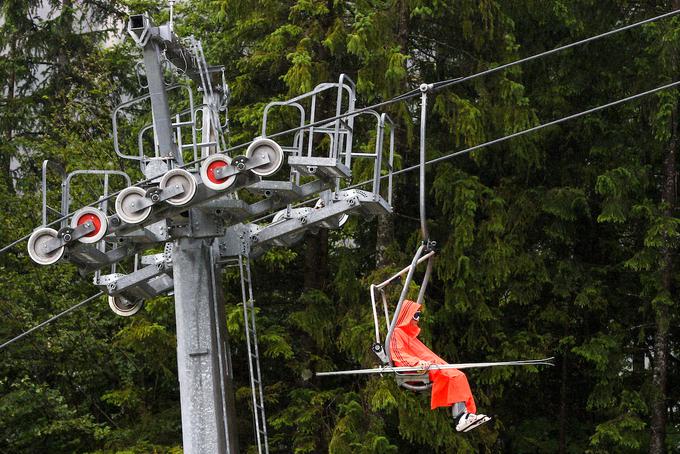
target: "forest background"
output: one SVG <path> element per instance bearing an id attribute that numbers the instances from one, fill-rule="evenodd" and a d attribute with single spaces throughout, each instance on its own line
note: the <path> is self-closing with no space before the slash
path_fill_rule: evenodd
<path id="1" fill-rule="evenodd" d="M 450 362 L 492 361 L 556 356 L 555 368 L 499 368 L 470 370 L 469 377 L 480 409 L 495 419 L 471 434 L 457 434 L 446 410 L 429 411 L 429 397 L 400 390 L 391 379 L 376 377 L 309 378 L 312 371 L 371 367 L 372 324 L 368 286 L 406 265 L 419 242 L 416 173 L 396 177 L 395 215 L 366 222 L 353 218 L 342 230 L 309 234 L 296 247 L 273 249 L 253 264 L 271 451 L 276 452 L 574 452 L 666 452 L 680 449 L 678 350 L 678 207 L 677 203 L 678 91 L 669 90 L 429 167 L 427 201 L 431 238 L 439 244 L 434 276 L 425 300 L 424 341 Z M 203 39 L 209 64 L 224 64 L 232 95 L 229 113 L 232 145 L 255 138 L 265 103 L 298 95 L 345 72 L 356 81 L 360 106 L 384 100 L 426 83 L 467 75 L 680 7 L 677 1 L 584 0 L 324 1 L 184 0 L 175 5 L 177 33 Z M 121 100 L 141 93 L 133 72 L 139 53 L 122 28 L 128 13 L 149 11 L 159 24 L 169 18 L 165 2 L 126 0 L 3 0 L 0 5 L 0 245 L 8 244 L 40 225 L 40 163 L 48 157 L 71 170 L 86 168 L 126 168 L 113 152 L 110 113 Z M 151 299 L 135 318 L 116 317 L 102 298 L 0 351 L 0 452 L 181 452 L 181 436 L 172 297 Z M 680 19 L 673 17 L 443 90 L 431 98 L 426 156 L 433 158 L 679 79 Z M 22 243 L 0 257 L 0 339 L 6 340 L 94 293 L 94 287 L 69 264 L 39 267 L 30 261 Z M 237 275 L 225 273 L 226 314 L 236 372 L 240 443 L 244 449 L 253 444 L 242 314 Z M 398 166 L 417 164 L 417 100 L 386 108 L 397 123 Z M 87 192 L 77 204 L 95 200 Z M 354 168 L 360 180 L 367 169 Z"/>

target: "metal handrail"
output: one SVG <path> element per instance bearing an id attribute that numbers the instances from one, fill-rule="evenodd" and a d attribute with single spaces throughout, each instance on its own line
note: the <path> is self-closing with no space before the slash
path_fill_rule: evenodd
<path id="1" fill-rule="evenodd" d="M 119 157 L 126 159 L 139 161 L 143 161 L 145 159 L 134 155 L 130 155 L 123 153 L 120 149 L 118 134 L 118 114 L 124 109 L 151 98 L 150 92 L 143 95 L 122 103 L 115 108 L 111 116 L 112 120 L 114 150 Z M 166 92 L 180 88 L 186 89 L 189 96 L 190 108 L 193 109 L 193 94 L 189 85 L 177 83 L 166 87 Z"/>

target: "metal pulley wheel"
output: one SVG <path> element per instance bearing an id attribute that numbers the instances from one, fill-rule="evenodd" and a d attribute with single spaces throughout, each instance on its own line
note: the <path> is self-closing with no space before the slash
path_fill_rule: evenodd
<path id="1" fill-rule="evenodd" d="M 30 258 L 35 262 L 41 265 L 49 265 L 58 261 L 63 255 L 65 250 L 64 246 L 50 252 L 46 252 L 46 246 L 49 241 L 57 237 L 57 231 L 51 228 L 42 227 L 34 231 L 29 238 L 27 247 Z"/>
<path id="2" fill-rule="evenodd" d="M 251 171 L 258 176 L 264 177 L 272 175 L 280 169 L 283 163 L 284 153 L 282 147 L 272 140 L 265 138 L 258 138 L 253 141 L 247 149 L 246 153 L 246 157 L 250 159 L 265 155 L 267 155 L 269 159 L 269 163 L 264 165 L 252 168 Z"/>
<path id="3" fill-rule="evenodd" d="M 79 238 L 78 241 L 88 244 L 95 243 L 101 240 L 106 234 L 108 227 L 108 221 L 105 213 L 93 207 L 86 207 L 77 211 L 73 216 L 71 220 L 71 228 L 75 228 L 83 224 L 90 222 L 94 225 L 94 230 L 91 232 Z"/>
<path id="4" fill-rule="evenodd" d="M 290 211 L 291 219 L 296 219 L 303 225 L 307 223 L 307 215 L 312 212 L 312 208 L 308 207 L 301 207 L 299 208 L 292 208 Z M 305 235 L 306 231 L 304 229 L 294 232 L 288 233 L 280 237 L 284 244 L 291 245 L 300 241 Z M 272 224 L 285 221 L 287 210 L 285 209 L 276 213 L 272 221 Z"/>
<path id="5" fill-rule="evenodd" d="M 333 218 L 337 223 L 338 228 L 340 228 L 349 220 L 349 216 L 346 212 L 341 214 L 333 217 Z M 325 201 L 323 199 L 319 199 L 316 203 L 314 207 L 315 209 L 319 209 L 325 207 L 326 205 Z"/>
<path id="6" fill-rule="evenodd" d="M 201 178 L 206 187 L 216 191 L 224 190 L 233 185 L 236 179 L 236 175 L 233 175 L 226 178 L 218 178 L 215 174 L 215 170 L 231 165 L 231 159 L 229 156 L 222 154 L 213 154 L 203 161 L 200 170 Z"/>
<path id="7" fill-rule="evenodd" d="M 292 218 L 300 218 L 310 213 L 312 209 L 308 207 L 302 207 L 298 208 L 293 208 L 289 211 Z M 272 220 L 272 224 L 276 223 L 284 219 L 287 213 L 287 209 L 283 209 L 275 214 Z"/>
<path id="8" fill-rule="evenodd" d="M 197 185 L 196 181 L 191 173 L 183 169 L 173 169 L 164 174 L 160 182 L 159 187 L 161 189 L 178 185 L 184 187 L 184 192 L 175 196 L 165 200 L 168 204 L 176 206 L 181 206 L 190 202 L 193 198 L 196 192 Z"/>
<path id="9" fill-rule="evenodd" d="M 131 186 L 121 191 L 117 197 L 115 203 L 115 211 L 122 221 L 129 224 L 137 224 L 142 222 L 148 218 L 152 210 L 152 206 L 148 206 L 142 210 L 135 211 L 136 206 L 139 206 L 140 202 L 145 199 L 146 191 L 140 187 L 136 186 Z"/>
<path id="10" fill-rule="evenodd" d="M 139 312 L 143 306 L 144 300 L 139 300 L 135 302 L 132 302 L 125 298 L 121 296 L 108 296 L 108 302 L 111 309 L 114 313 L 120 316 L 125 316 L 125 317 L 134 315 Z"/>

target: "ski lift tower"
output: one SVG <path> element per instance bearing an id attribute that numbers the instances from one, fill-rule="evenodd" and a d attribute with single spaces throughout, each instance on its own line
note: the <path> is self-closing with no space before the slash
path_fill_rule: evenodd
<path id="1" fill-rule="evenodd" d="M 255 323 L 255 307 L 248 260 L 275 246 L 287 247 L 301 240 L 308 230 L 341 228 L 351 213 L 365 218 L 391 212 L 394 125 L 385 113 L 355 108 L 356 94 L 354 82 L 343 73 L 336 82 L 321 83 L 311 91 L 288 100 L 268 103 L 263 112 L 261 136 L 252 141 L 243 156 L 229 157 L 224 135 L 229 94 L 223 67 L 207 65 L 201 43 L 192 37 L 181 39 L 174 34 L 172 23 L 156 26 L 146 14 L 130 16 L 127 30 L 143 53 L 143 62 L 135 67 L 140 85 L 147 93 L 119 104 L 112 114 L 113 144 L 118 157 L 137 162 L 144 179 L 134 185 L 126 172 L 107 170 L 78 170 L 67 173 L 63 167 L 48 161 L 43 162 L 42 192 L 43 196 L 42 225 L 34 230 L 28 240 L 28 254 L 39 265 L 51 265 L 63 259 L 77 266 L 82 275 L 94 272 L 94 284 L 108 295 L 110 308 L 118 315 L 131 316 L 138 312 L 146 299 L 174 292 L 177 332 L 177 356 L 184 453 L 238 453 L 232 366 L 220 283 L 221 266 L 232 262 L 240 268 L 255 435 L 258 453 L 268 453 L 266 422 Z M 70 213 L 74 181 L 100 184 L 102 196 L 97 202 Z M 372 190 L 342 187 L 351 178 L 352 158 L 372 160 Z M 299 127 L 273 135 L 266 125 L 271 110 L 286 110 L 299 116 Z M 372 131 L 375 150 L 353 151 L 353 136 L 357 130 Z M 48 182 L 60 178 L 59 209 L 48 206 Z M 236 192 L 242 188 L 262 198 L 251 204 L 239 199 Z M 284 181 L 269 179 L 285 165 L 289 173 Z M 269 224 L 243 222 L 269 214 L 274 216 Z M 321 111 L 334 111 L 332 119 L 317 119 Z M 315 202 L 313 206 L 293 206 L 304 200 Z M 203 99 L 194 103 L 194 88 Z M 380 183 L 383 176 L 388 178 L 386 190 Z M 113 193 L 113 183 L 125 188 Z M 273 138 L 292 141 L 279 145 Z M 137 151 L 126 149 L 136 141 Z M 59 230 L 49 227 L 58 222 Z"/>
<path id="2" fill-rule="evenodd" d="M 198 208 L 189 208 L 187 222 L 181 235 L 176 233 L 172 249 L 172 261 L 176 318 L 178 376 L 179 377 L 184 451 L 188 453 L 238 453 L 234 398 L 228 339 L 225 327 L 219 269 L 216 262 L 214 240 L 218 229 L 206 227 L 213 223 Z M 183 165 L 182 144 L 178 144 L 166 94 L 165 65 L 170 63 L 195 81 L 203 93 L 202 134 L 199 153 L 202 158 L 217 148 L 219 122 L 217 117 L 220 107 L 226 104 L 229 89 L 217 78 L 223 74 L 221 67 L 209 67 L 205 65 L 200 42 L 191 39 L 191 48 L 187 49 L 174 33 L 172 23 L 156 27 L 147 15 L 134 15 L 129 20 L 128 31 L 142 51 L 144 68 L 153 118 L 153 132 L 159 156 L 145 165 L 145 178 L 151 179 Z M 181 184 L 187 181 L 185 171 L 178 171 L 176 177 L 167 178 Z M 192 106 L 190 116 L 197 115 Z"/>

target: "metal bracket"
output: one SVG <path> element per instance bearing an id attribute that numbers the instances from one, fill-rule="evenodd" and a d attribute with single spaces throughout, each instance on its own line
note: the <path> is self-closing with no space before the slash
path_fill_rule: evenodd
<path id="1" fill-rule="evenodd" d="M 153 23 L 147 15 L 139 15 L 131 16 L 130 20 L 128 23 L 128 32 L 139 47 L 144 47 L 150 38 L 150 30 L 154 25 Z"/>
<path id="2" fill-rule="evenodd" d="M 382 344 L 378 343 L 374 343 L 371 348 L 372 352 L 376 355 L 381 362 L 386 365 L 390 363 L 385 352 L 384 347 Z"/>
<path id="3" fill-rule="evenodd" d="M 87 235 L 95 230 L 95 225 L 90 221 L 88 221 L 75 228 L 65 227 L 61 228 L 57 233 L 57 237 L 52 239 L 45 243 L 45 252 L 50 253 L 74 241 Z"/>
<path id="4" fill-rule="evenodd" d="M 233 175 L 268 164 L 271 162 L 267 154 L 263 153 L 263 154 L 256 155 L 250 158 L 240 156 L 233 159 L 232 163 L 237 162 L 233 165 L 220 167 L 214 170 L 215 177 L 219 179 L 225 179 Z"/>
<path id="5" fill-rule="evenodd" d="M 140 261 L 142 265 L 150 265 L 162 263 L 165 263 L 166 261 L 165 253 L 157 253 L 159 254 L 143 255 L 140 260 Z"/>
<path id="6" fill-rule="evenodd" d="M 172 185 L 174 186 L 169 186 L 163 189 L 156 187 L 147 190 L 145 197 L 139 201 L 132 211 L 132 213 L 136 213 L 156 204 L 167 200 L 178 195 L 182 194 L 186 191 L 182 185 Z"/>
<path id="7" fill-rule="evenodd" d="M 123 233 L 119 232 L 116 232 L 116 237 L 118 240 L 125 239 L 135 243 L 155 243 L 164 242 L 169 239 L 169 228 L 167 219 L 162 219 L 152 223 Z"/>
<path id="8" fill-rule="evenodd" d="M 166 267 L 164 262 L 159 262 L 145 267 L 126 275 L 116 274 L 113 278 L 102 276 L 98 285 L 100 288 L 105 287 L 105 291 L 110 295 L 115 295 L 125 291 L 133 287 L 137 286 L 141 283 L 146 282 L 157 276 L 166 272 Z"/>
<path id="9" fill-rule="evenodd" d="M 118 273 L 112 273 L 112 274 L 96 276 L 93 280 L 93 284 L 97 286 L 107 286 L 112 283 L 116 282 L 119 279 L 124 276 L 124 274 Z"/>
<path id="10" fill-rule="evenodd" d="M 189 211 L 189 219 L 190 227 L 187 231 L 186 236 L 190 236 L 194 238 L 207 238 L 219 236 L 224 233 L 223 226 L 223 220 L 219 217 L 211 213 L 198 209 L 193 209 Z M 178 236 L 175 230 L 172 235 Z"/>
<path id="11" fill-rule="evenodd" d="M 254 224 L 237 224 L 228 228 L 224 235 L 219 240 L 219 251 L 221 259 L 227 259 L 240 256 L 238 255 L 251 256 L 251 237 L 257 233 L 261 228 Z"/>
<path id="12" fill-rule="evenodd" d="M 423 241 L 424 248 L 424 252 L 426 252 L 435 251 L 437 244 L 437 242 L 429 239 Z"/>
<path id="13" fill-rule="evenodd" d="M 171 242 L 167 242 L 164 247 L 164 251 L 163 254 L 165 262 L 168 267 L 172 267 L 172 261 L 173 243 Z"/>

